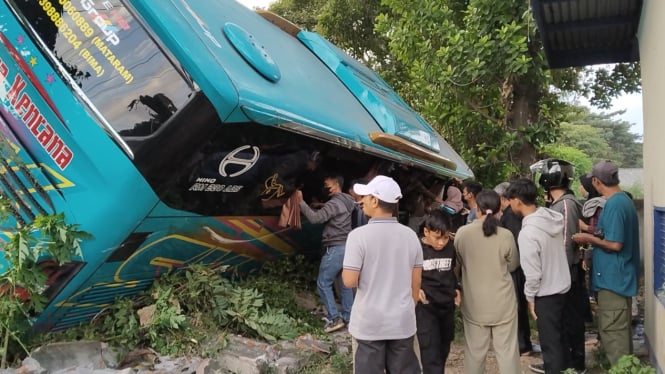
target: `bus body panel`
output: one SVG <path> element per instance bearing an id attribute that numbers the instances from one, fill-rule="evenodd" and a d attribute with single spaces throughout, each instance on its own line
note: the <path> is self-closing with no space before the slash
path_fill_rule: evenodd
<path id="1" fill-rule="evenodd" d="M 82 243 L 81 257 L 72 260 L 87 266 L 76 267 L 77 276 L 60 278 L 69 283 L 53 286 L 60 291 L 51 296 L 51 303 L 42 315 L 49 315 L 64 296 L 79 289 L 86 279 L 96 271 L 97 264 L 103 261 L 145 217 L 158 201 L 157 196 L 121 149 L 113 142 L 72 94 L 71 90 L 62 80 L 14 17 L 5 2 L 0 2 L 0 21 L 4 26 L 1 32 L 3 45 L 0 49 L 0 65 L 3 69 L 1 102 L 6 123 L 16 140 L 15 146 L 24 156 L 11 163 L 12 168 L 26 167 L 36 174 L 46 176 L 34 178 L 37 185 L 29 188 L 36 197 L 39 190 L 47 191 L 54 205 L 54 211 L 47 214 L 64 212 L 68 223 L 77 223 L 81 230 L 91 233 L 93 238 Z M 4 136 L 5 140 L 11 142 L 11 138 Z"/>
<path id="2" fill-rule="evenodd" d="M 238 272 L 247 272 L 253 270 L 261 263 L 294 253 L 303 243 L 302 235 L 308 235 L 309 230 L 296 231 L 278 227 L 276 217 L 261 217 L 154 217 L 146 219 L 130 237 L 133 242 L 126 241 L 128 248 L 124 251 L 118 251 L 101 265 L 92 277 L 68 298 L 59 302 L 55 311 L 47 318 L 37 322 L 46 324 L 38 327 L 45 329 L 61 329 L 77 325 L 85 321 L 112 303 L 115 297 L 132 294 L 149 288 L 151 280 L 181 267 L 196 264 L 223 264 Z M 316 248 L 316 234 L 308 238 L 312 244 L 311 248 Z"/>
<path id="3" fill-rule="evenodd" d="M 350 176 L 410 171 L 429 180 L 454 176 L 465 179 L 474 175 L 454 150 L 379 77 L 315 34 L 301 32 L 294 37 L 233 0 L 76 0 L 4 0 L 0 2 L 0 72 L 2 76 L 0 124 L 3 155 L 8 155 L 8 166 L 0 165 L 1 182 L 20 180 L 34 200 L 12 191 L 0 192 L 24 210 L 2 225 L 9 236 L 13 226 L 38 214 L 65 213 L 66 219 L 94 236 L 83 242 L 81 255 L 62 267 L 46 291 L 50 301 L 45 311 L 33 320 L 37 330 L 61 330 L 91 319 L 120 296 L 130 296 L 148 288 L 160 275 L 191 264 L 228 265 L 234 271 L 249 272 L 267 261 L 298 252 L 317 258 L 322 226 L 304 223 L 301 231 L 279 222 L 280 205 L 296 189 L 301 189 L 308 200 L 320 199 L 321 175 L 309 169 L 309 161 L 322 152 L 326 168 L 341 167 Z M 25 111 L 31 104 L 44 121 L 34 127 Z M 52 146 L 55 136 L 72 154 L 68 159 Z M 383 134 L 398 137 L 380 145 L 371 134 Z M 452 164 L 442 164 L 428 154 L 451 160 Z"/>
<path id="4" fill-rule="evenodd" d="M 231 90 L 226 77 L 231 81 L 241 107 L 254 120 L 267 125 L 278 125 L 293 121 L 308 128 L 301 130 L 320 133 L 329 138 L 337 137 L 354 142 L 369 151 L 374 149 L 397 160 L 427 167 L 437 173 L 466 179 L 473 176 L 471 171 L 451 147 L 441 147 L 446 142 L 411 109 L 405 110 L 406 104 L 379 78 L 372 75 L 396 104 L 392 112 L 386 109 L 388 100 L 373 103 L 366 101 L 365 105 L 358 99 L 369 96 L 369 91 L 354 92 L 355 96 L 349 94 L 349 88 L 335 73 L 335 68 L 321 63 L 322 57 L 311 51 L 328 49 L 329 53 L 340 62 L 339 66 L 349 66 L 350 57 L 340 60 L 340 54 L 326 45 L 311 50 L 300 41 L 237 2 L 230 0 L 203 2 L 187 2 L 180 0 L 167 0 L 159 3 L 147 0 L 131 0 L 130 2 L 148 22 L 155 32 L 194 78 L 208 96 L 228 96 Z M 371 140 L 369 133 L 386 131 L 413 141 L 426 142 L 434 151 L 454 160 L 458 167 L 454 170 L 430 163 L 378 145 Z M 231 25 L 244 29 L 263 50 L 279 69 L 282 78 L 276 81 L 267 80 L 238 52 L 224 32 Z M 298 37 L 305 40 L 315 40 L 323 45 L 324 40 L 314 34 L 301 32 Z M 225 103 L 212 101 L 218 111 L 228 109 Z M 187 21 L 173 22 L 173 17 L 179 16 Z M 238 121 L 242 117 L 230 117 Z M 407 114 L 400 116 L 398 110 Z M 217 80 L 218 75 L 225 79 Z"/>

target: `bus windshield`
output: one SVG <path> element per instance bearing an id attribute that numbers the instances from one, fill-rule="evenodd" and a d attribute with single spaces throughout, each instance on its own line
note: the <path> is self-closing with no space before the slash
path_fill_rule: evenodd
<path id="1" fill-rule="evenodd" d="M 71 84 L 79 87 L 84 95 L 114 129 L 123 136 L 147 136 L 153 133 L 188 100 L 192 93 L 191 85 L 183 76 L 183 72 L 176 68 L 157 44 L 118 0 L 92 1 L 74 1 L 40 0 L 39 1 L 13 1 L 15 7 L 35 31 L 39 43 L 43 45 L 52 59 L 52 62 Z"/>

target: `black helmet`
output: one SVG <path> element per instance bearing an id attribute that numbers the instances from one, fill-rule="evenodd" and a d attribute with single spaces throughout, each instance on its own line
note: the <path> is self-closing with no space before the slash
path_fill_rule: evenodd
<path id="1" fill-rule="evenodd" d="M 530 166 L 531 172 L 536 176 L 540 174 L 538 181 L 541 186 L 547 191 L 553 188 L 569 188 L 570 184 L 574 177 L 574 167 L 570 162 L 563 160 L 550 158 L 548 159 L 542 160 Z"/>

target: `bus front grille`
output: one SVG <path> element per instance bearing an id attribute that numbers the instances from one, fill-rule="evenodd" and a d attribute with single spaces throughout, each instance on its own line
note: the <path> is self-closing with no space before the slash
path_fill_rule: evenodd
<path id="1" fill-rule="evenodd" d="M 28 222 L 32 222 L 37 215 L 47 215 L 55 213 L 52 201 L 42 186 L 37 180 L 28 167 L 16 154 L 12 152 L 12 148 L 7 145 L 7 139 L 0 133 L 0 194 L 5 201 L 9 213 L 15 220 L 18 225 L 23 226 Z"/>

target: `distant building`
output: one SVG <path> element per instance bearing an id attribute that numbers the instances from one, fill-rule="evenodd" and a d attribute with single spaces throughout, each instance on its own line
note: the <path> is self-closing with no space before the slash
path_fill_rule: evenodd
<path id="1" fill-rule="evenodd" d="M 621 186 L 627 187 L 638 186 L 643 186 L 643 168 L 619 168 L 619 178 Z"/>

